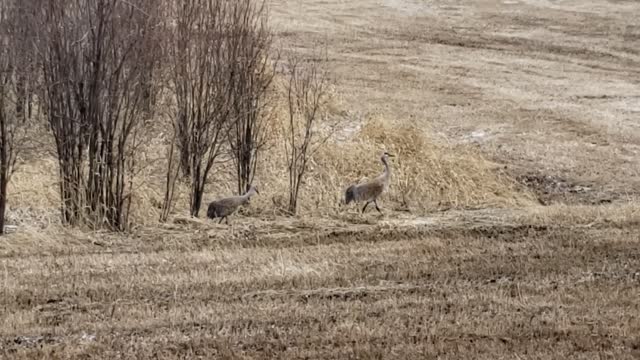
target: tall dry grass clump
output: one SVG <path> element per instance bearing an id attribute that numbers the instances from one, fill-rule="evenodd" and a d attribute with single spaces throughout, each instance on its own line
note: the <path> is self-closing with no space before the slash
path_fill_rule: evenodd
<path id="1" fill-rule="evenodd" d="M 379 157 L 385 149 L 397 155 L 392 161 L 392 175 L 389 191 L 380 199 L 383 209 L 418 213 L 445 208 L 468 208 L 516 206 L 530 203 L 532 196 L 518 191 L 513 180 L 494 171 L 492 164 L 468 149 L 437 144 L 424 131 L 413 124 L 400 122 L 394 123 L 378 118 L 367 119 L 358 132 L 349 140 L 332 142 L 318 151 L 311 162 L 307 179 L 300 196 L 301 212 L 309 214 L 333 214 L 344 209 L 342 203 L 345 189 L 351 184 L 370 179 L 380 174 L 384 170 Z M 275 205 L 280 205 L 286 188 L 284 173 L 263 168 L 259 175 L 262 182 L 269 183 L 268 192 L 263 190 Z M 283 161 L 276 154 L 268 157 L 270 168 L 283 168 Z M 263 198 L 265 207 L 268 200 Z"/>
<path id="2" fill-rule="evenodd" d="M 413 123 L 393 123 L 377 118 L 367 122 L 358 135 L 360 142 L 369 145 L 373 144 L 378 148 L 384 147 L 397 154 L 394 187 L 390 198 L 416 209 L 430 209 L 434 206 L 448 208 L 474 208 L 482 206 L 495 207 L 522 205 L 532 200 L 530 195 L 517 192 L 514 180 L 496 172 L 492 163 L 488 161 L 468 147 L 460 146 L 450 146 L 438 143 L 423 130 Z"/>

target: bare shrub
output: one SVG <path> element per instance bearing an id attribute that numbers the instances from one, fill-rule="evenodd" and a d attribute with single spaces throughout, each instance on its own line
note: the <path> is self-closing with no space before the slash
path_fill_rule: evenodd
<path id="1" fill-rule="evenodd" d="M 236 60 L 230 63 L 233 83 L 232 104 L 232 114 L 235 122 L 231 127 L 228 137 L 237 177 L 238 194 L 242 194 L 248 190 L 254 179 L 259 155 L 266 143 L 267 113 L 265 109 L 267 102 L 267 91 L 275 75 L 275 68 L 278 59 L 271 56 L 272 34 L 267 23 L 267 15 L 264 0 L 237 0 L 231 18 L 231 24 L 228 35 L 228 49 Z"/>
<path id="2" fill-rule="evenodd" d="M 233 90 L 233 68 L 229 65 L 236 61 L 234 52 L 229 46 L 229 35 L 233 33 L 235 2 L 223 0 L 196 0 L 184 2 L 175 2 L 171 15 L 177 24 L 171 30 L 168 47 L 172 70 L 170 86 L 175 95 L 176 107 L 174 114 L 174 130 L 177 136 L 180 155 L 181 166 L 186 175 L 190 175 L 190 215 L 197 217 L 200 208 L 207 179 L 214 164 L 221 154 L 232 116 L 230 100 Z"/>
<path id="3" fill-rule="evenodd" d="M 14 68 L 20 71 L 14 71 L 12 80 L 14 90 L 15 114 L 25 120 L 32 117 L 34 88 L 36 84 L 37 72 L 35 62 L 35 57 L 32 44 L 35 34 L 35 30 L 28 21 L 24 21 L 30 8 L 27 1 L 5 0 L 0 6 L 4 7 L 8 17 L 6 24 L 10 26 L 10 32 L 9 34 L 12 48 L 10 49 L 11 55 L 14 59 Z"/>
<path id="4" fill-rule="evenodd" d="M 161 207 L 160 222 L 166 222 L 172 209 L 173 209 L 176 184 L 177 179 L 180 173 L 181 164 L 179 158 L 179 153 L 176 148 L 176 137 L 174 132 L 167 154 L 167 164 L 165 181 L 164 196 Z"/>
<path id="5" fill-rule="evenodd" d="M 29 125 L 28 117 L 24 110 L 25 103 L 29 102 L 27 98 L 31 90 L 33 75 L 31 71 L 31 49 L 30 44 L 32 40 L 21 16 L 22 9 L 19 2 L 7 0 L 0 3 L 0 234 L 4 234 L 5 226 L 5 213 L 7 202 L 7 191 L 8 185 L 15 168 L 18 156 L 25 147 L 27 141 L 26 130 Z"/>
<path id="6" fill-rule="evenodd" d="M 157 6 L 150 0 L 115 1 L 99 0 L 89 2 L 78 0 L 61 0 L 34 7 L 34 25 L 38 24 L 38 49 L 44 84 L 41 99 L 55 141 L 59 167 L 62 222 L 73 225 L 83 223 L 95 227 L 106 226 L 121 230 L 127 227 L 131 200 L 132 172 L 136 165 L 134 155 L 140 144 L 144 100 L 148 93 L 148 74 L 157 52 L 154 34 L 157 18 L 153 15 Z"/>
<path id="7" fill-rule="evenodd" d="M 294 215 L 297 211 L 299 194 L 312 156 L 329 138 L 335 129 L 332 125 L 327 134 L 321 134 L 320 123 L 324 115 L 323 111 L 327 101 L 329 80 L 325 59 L 314 58 L 305 62 L 295 56 L 291 56 L 287 63 L 286 75 L 287 81 L 285 86 L 288 112 L 288 119 L 285 123 L 284 136 L 284 144 L 289 183 L 288 190 L 288 213 Z"/>

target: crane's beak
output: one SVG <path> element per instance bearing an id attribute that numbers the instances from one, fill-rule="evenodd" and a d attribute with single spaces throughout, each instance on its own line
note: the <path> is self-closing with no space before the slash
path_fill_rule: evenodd
<path id="1" fill-rule="evenodd" d="M 389 154 L 386 154 L 390 157 L 395 157 L 395 155 L 387 153 Z"/>

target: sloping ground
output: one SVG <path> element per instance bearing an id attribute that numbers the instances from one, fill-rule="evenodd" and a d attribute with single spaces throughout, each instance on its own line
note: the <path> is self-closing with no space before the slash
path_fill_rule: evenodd
<path id="1" fill-rule="evenodd" d="M 640 225 L 638 208 L 619 208 L 597 213 L 586 209 L 569 217 L 566 209 L 558 208 L 555 224 L 541 211 L 510 213 L 503 210 L 451 213 L 425 218 L 378 219 L 375 215 L 323 221 L 283 220 L 255 223 L 237 220 L 232 228 L 194 221 L 126 238 L 107 234 L 86 235 L 66 234 L 31 243 L 29 238 L 10 238 L 0 246 L 3 285 L 0 300 L 0 356 L 7 358 L 177 358 L 181 357 L 254 358 L 421 358 L 426 355 L 454 358 L 496 358 L 514 356 L 544 358 L 590 358 L 604 354 L 619 359 L 640 355 L 640 323 L 637 299 L 640 294 Z"/>
<path id="2" fill-rule="evenodd" d="M 285 47 L 308 48 L 319 42 L 327 43 L 340 88 L 354 114 L 371 112 L 402 121 L 416 121 L 432 132 L 442 134 L 442 142 L 475 145 L 482 153 L 507 166 L 508 171 L 538 192 L 543 202 L 564 202 L 590 204 L 635 199 L 640 188 L 640 129 L 637 120 L 640 115 L 640 26 L 640 3 L 635 1 L 573 0 L 549 1 L 463 1 L 451 0 L 323 1 L 273 0 L 272 10 Z M 553 179 L 550 190 L 526 179 Z"/>

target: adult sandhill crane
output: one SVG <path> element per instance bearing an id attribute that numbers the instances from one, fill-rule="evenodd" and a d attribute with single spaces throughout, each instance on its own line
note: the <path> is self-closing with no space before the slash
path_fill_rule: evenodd
<path id="1" fill-rule="evenodd" d="M 229 224 L 227 217 L 232 214 L 242 205 L 244 205 L 249 202 L 252 195 L 259 194 L 258 190 L 255 186 L 251 186 L 249 190 L 243 195 L 239 196 L 234 196 L 214 201 L 209 204 L 207 212 L 207 217 L 211 219 L 220 218 L 219 224 L 224 220 L 226 220 L 226 224 Z"/>
<path id="2" fill-rule="evenodd" d="M 391 172 L 391 170 L 388 162 L 390 157 L 394 157 L 394 156 L 385 151 L 381 157 L 381 160 L 385 168 L 383 173 L 374 179 L 364 183 L 356 185 L 352 185 L 348 187 L 345 193 L 345 203 L 348 204 L 351 202 L 360 202 L 364 201 L 366 202 L 361 212 L 364 213 L 368 205 L 373 202 L 377 211 L 382 213 L 377 204 L 377 199 L 384 191 L 388 189 Z"/>

